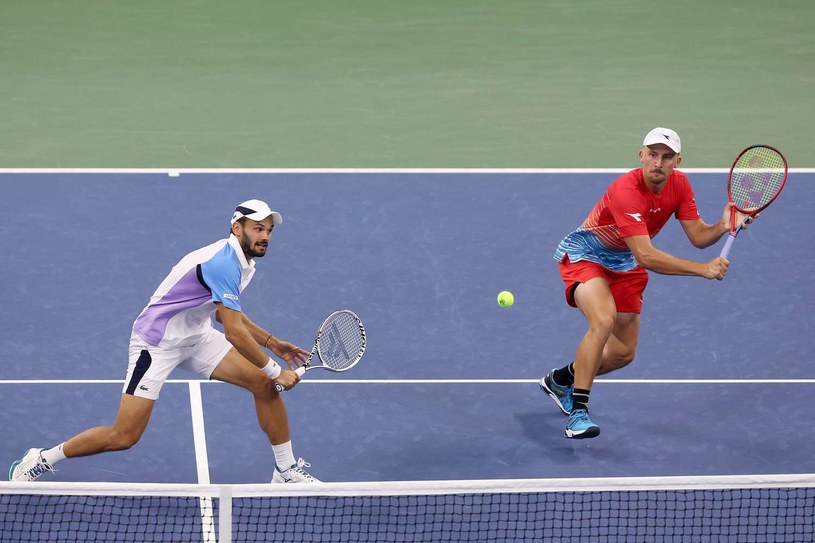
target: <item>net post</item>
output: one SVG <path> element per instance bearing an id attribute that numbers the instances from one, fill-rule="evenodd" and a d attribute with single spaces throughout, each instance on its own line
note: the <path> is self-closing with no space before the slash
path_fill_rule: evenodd
<path id="1" fill-rule="evenodd" d="M 229 485 L 219 485 L 219 498 L 218 517 L 219 521 L 218 538 L 219 543 L 232 543 L 232 487 Z"/>

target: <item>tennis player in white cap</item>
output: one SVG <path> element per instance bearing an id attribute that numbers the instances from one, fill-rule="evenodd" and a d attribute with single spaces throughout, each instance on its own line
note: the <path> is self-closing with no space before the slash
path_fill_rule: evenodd
<path id="1" fill-rule="evenodd" d="M 255 259 L 265 255 L 275 226 L 283 223 L 282 216 L 261 200 L 249 200 L 238 205 L 232 216 L 229 237 L 192 252 L 180 260 L 157 289 L 134 323 L 129 348 L 129 364 L 117 415 L 113 425 L 91 428 L 51 448 L 32 448 L 10 466 L 9 479 L 13 481 L 32 481 L 64 459 L 128 449 L 139 441 L 148 424 L 153 407 L 164 383 L 174 368 L 179 367 L 209 378 L 240 386 L 253 394 L 259 423 L 271 443 L 275 459 L 272 482 L 317 482 L 304 468 L 310 466 L 301 459 L 295 460 L 289 433 L 288 419 L 282 397 L 275 389 L 277 382 L 288 390 L 301 380 L 294 370 L 307 359 L 309 352 L 275 336 L 249 319 L 241 307 L 241 294 L 255 273 Z M 288 369 L 282 368 L 264 351 L 264 347 L 287 364 Z M 212 317 L 223 325 L 224 332 L 214 329 Z"/>
<path id="2" fill-rule="evenodd" d="M 676 169 L 681 163 L 681 139 L 673 129 L 658 127 L 648 132 L 639 151 L 640 168 L 629 171 L 612 182 L 583 223 L 560 242 L 554 253 L 565 288 L 567 304 L 579 309 L 587 321 L 588 329 L 578 345 L 574 361 L 565 367 L 553 370 L 540 380 L 540 386 L 569 418 L 565 430 L 566 437 L 579 439 L 597 437 L 601 428 L 589 418 L 589 395 L 595 377 L 624 367 L 634 359 L 638 342 L 643 295 L 648 281 L 648 271 L 670 275 L 687 275 L 722 280 L 727 272 L 729 262 L 720 256 L 704 262 L 682 259 L 653 247 L 651 241 L 673 215 L 678 220 L 691 244 L 698 248 L 705 248 L 717 242 L 730 228 L 732 202 L 727 204 L 720 220 L 712 224 L 704 223 L 699 214 L 687 175 Z M 748 216 L 737 212 L 737 221 L 744 224 Z"/>

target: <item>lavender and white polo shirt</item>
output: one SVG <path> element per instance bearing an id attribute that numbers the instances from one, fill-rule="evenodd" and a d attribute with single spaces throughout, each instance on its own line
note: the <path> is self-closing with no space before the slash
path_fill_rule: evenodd
<path id="1" fill-rule="evenodd" d="M 249 283 L 255 271 L 254 262 L 247 261 L 235 235 L 226 238 L 188 254 L 175 266 L 153 294 L 149 302 L 134 322 L 133 331 L 149 345 L 170 349 L 196 345 L 213 326 L 211 319 L 216 310 L 215 302 L 223 303 L 228 308 L 241 311 L 240 294 Z"/>

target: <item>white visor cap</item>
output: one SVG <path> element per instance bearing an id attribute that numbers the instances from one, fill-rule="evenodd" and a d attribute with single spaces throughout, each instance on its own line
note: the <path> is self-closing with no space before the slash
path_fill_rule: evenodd
<path id="1" fill-rule="evenodd" d="M 681 141 L 679 135 L 673 130 L 668 128 L 658 127 L 650 131 L 644 138 L 643 145 L 646 146 L 657 144 L 662 144 L 666 145 L 678 154 L 681 154 Z"/>
<path id="2" fill-rule="evenodd" d="M 257 199 L 252 199 L 241 203 L 236 208 L 231 220 L 231 225 L 240 219 L 244 217 L 257 222 L 264 220 L 271 215 L 273 219 L 273 224 L 277 225 L 282 224 L 283 220 L 281 214 L 275 211 L 271 210 L 267 203 Z"/>

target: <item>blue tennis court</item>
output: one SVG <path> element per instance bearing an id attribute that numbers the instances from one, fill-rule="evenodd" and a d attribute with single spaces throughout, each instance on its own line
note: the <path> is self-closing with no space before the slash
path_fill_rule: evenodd
<path id="1" fill-rule="evenodd" d="M 806 416 L 815 409 L 812 366 L 815 257 L 805 203 L 815 198 L 815 173 L 793 170 L 784 193 L 735 244 L 730 272 L 724 282 L 652 275 L 646 294 L 638 357 L 628 368 L 598 380 L 592 399 L 593 414 L 604 431 L 597 439 L 577 443 L 562 437 L 564 420 L 538 388 L 537 379 L 553 367 L 568 363 L 584 330 L 580 313 L 566 306 L 552 253 L 560 238 L 579 223 L 617 172 L 605 171 L 417 171 L 183 172 L 177 178 L 158 171 L 43 172 L 1 174 L 0 226 L 5 307 L 2 317 L 0 387 L 3 435 L 0 456 L 8 464 L 31 446 L 51 446 L 90 426 L 112 423 L 126 366 L 126 348 L 132 322 L 168 269 L 185 253 L 227 235 L 231 210 L 237 202 L 259 196 L 285 216 L 244 298 L 245 312 L 280 337 L 309 349 L 317 326 L 332 309 L 351 308 L 365 320 L 369 342 L 364 360 L 344 376 L 313 371 L 286 397 L 296 454 L 312 463 L 311 473 L 325 481 L 373 481 L 815 473 L 815 433 Z M 162 392 L 144 439 L 132 450 L 63 462 L 47 481 L 175 482 L 262 483 L 270 480 L 273 456 L 256 422 L 250 394 L 229 385 L 189 380 L 193 376 L 178 371 Z M 716 221 L 726 201 L 726 172 L 689 172 L 704 220 Z M 656 246 L 680 256 L 702 260 L 717 256 L 720 245 L 701 252 L 691 247 L 675 220 L 655 239 Z M 516 295 L 512 309 L 500 309 L 494 297 L 505 288 Z"/>

